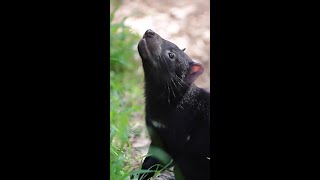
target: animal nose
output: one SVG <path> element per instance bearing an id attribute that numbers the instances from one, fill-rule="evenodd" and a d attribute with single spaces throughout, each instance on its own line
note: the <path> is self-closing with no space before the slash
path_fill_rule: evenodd
<path id="1" fill-rule="evenodd" d="M 145 34 L 149 37 L 153 37 L 155 33 L 153 30 L 149 29 L 148 29 Z"/>

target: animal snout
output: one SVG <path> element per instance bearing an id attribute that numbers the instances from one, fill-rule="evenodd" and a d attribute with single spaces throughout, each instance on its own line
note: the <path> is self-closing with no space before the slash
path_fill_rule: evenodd
<path id="1" fill-rule="evenodd" d="M 153 30 L 149 29 L 148 29 L 145 34 L 147 37 L 152 37 L 156 34 L 155 33 Z"/>

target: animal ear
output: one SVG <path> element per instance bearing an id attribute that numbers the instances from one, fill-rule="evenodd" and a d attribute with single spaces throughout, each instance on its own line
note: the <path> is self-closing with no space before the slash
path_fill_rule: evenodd
<path id="1" fill-rule="evenodd" d="M 200 75 L 204 72 L 204 68 L 203 67 L 200 63 L 195 62 L 191 62 L 193 63 L 190 63 L 190 68 L 187 76 L 187 80 L 190 84 L 191 83 Z"/>
<path id="2" fill-rule="evenodd" d="M 185 51 L 186 48 L 183 48 L 182 51 Z"/>

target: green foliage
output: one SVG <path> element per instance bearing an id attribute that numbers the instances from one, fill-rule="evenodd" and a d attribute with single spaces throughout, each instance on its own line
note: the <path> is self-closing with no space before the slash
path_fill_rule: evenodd
<path id="1" fill-rule="evenodd" d="M 136 50 L 136 43 L 138 42 L 139 38 L 138 34 L 135 33 L 131 31 L 129 27 L 125 26 L 124 22 L 125 18 L 121 21 L 117 23 L 113 23 L 113 22 L 115 11 L 111 13 L 110 24 L 110 69 L 114 71 L 119 71 L 130 70 L 134 68 L 135 67 L 133 62 L 134 50 Z"/>
<path id="2" fill-rule="evenodd" d="M 143 103 L 140 102 L 143 97 L 142 81 L 141 74 L 139 77 L 136 73 L 139 65 L 134 59 L 134 55 L 136 50 L 136 44 L 139 39 L 138 35 L 130 31 L 128 27 L 124 25 L 124 20 L 118 23 L 114 23 L 113 20 L 117 8 L 111 13 L 110 24 L 110 180 L 120 180 L 129 179 L 134 165 L 132 161 L 132 149 L 129 140 L 130 133 L 129 122 L 132 117 L 132 112 L 143 112 Z"/>

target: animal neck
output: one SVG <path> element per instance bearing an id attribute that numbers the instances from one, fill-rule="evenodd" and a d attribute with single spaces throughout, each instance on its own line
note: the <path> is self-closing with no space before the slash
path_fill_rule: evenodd
<path id="1" fill-rule="evenodd" d="M 177 83 L 168 81 L 169 82 L 160 84 L 156 82 L 150 82 L 146 81 L 145 84 L 145 91 L 146 101 L 148 105 L 156 106 L 163 109 L 164 108 L 169 107 L 167 108 L 174 107 L 180 103 L 186 93 L 189 91 L 190 87 L 186 85 L 177 85 Z"/>

